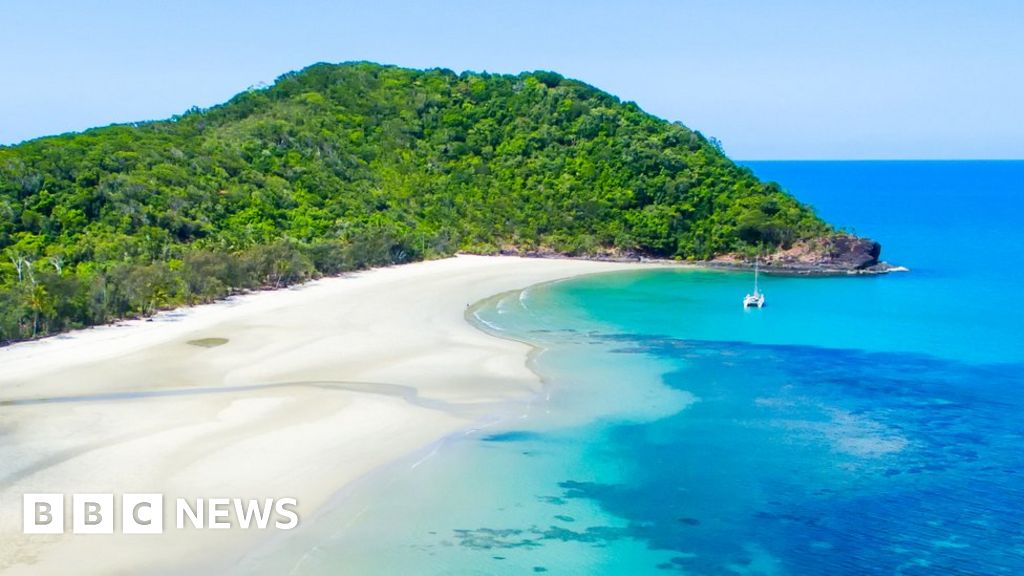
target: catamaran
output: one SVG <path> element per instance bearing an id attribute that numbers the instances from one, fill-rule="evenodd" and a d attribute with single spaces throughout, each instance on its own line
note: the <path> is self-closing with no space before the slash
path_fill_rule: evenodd
<path id="1" fill-rule="evenodd" d="M 759 292 L 758 283 L 759 259 L 755 259 L 755 268 L 754 289 L 753 294 L 748 294 L 744 297 L 743 302 L 744 308 L 754 307 L 761 308 L 765 305 L 765 295 Z"/>

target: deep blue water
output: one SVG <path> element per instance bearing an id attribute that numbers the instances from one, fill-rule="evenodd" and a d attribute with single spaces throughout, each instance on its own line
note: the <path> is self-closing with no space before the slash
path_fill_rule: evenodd
<path id="1" fill-rule="evenodd" d="M 514 420 L 450 443 L 413 470 L 367 492 L 370 505 L 331 541 L 305 558 L 311 574 L 347 567 L 363 574 L 696 574 L 701 575 L 1024 574 L 1024 307 L 1019 298 L 1024 245 L 1018 221 L 1024 210 L 1024 162 L 750 162 L 759 177 L 778 181 L 833 222 L 883 242 L 883 258 L 911 269 L 909 273 L 867 278 L 763 278 L 768 307 L 744 311 L 739 303 L 751 284 L 750 274 L 670 269 L 587 276 L 497 297 L 475 310 L 482 327 L 503 335 L 531 341 L 543 350 L 533 364 L 549 383 L 544 395 Z"/>

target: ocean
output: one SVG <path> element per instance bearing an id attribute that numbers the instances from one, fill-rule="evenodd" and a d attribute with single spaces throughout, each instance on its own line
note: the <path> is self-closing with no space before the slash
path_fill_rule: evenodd
<path id="1" fill-rule="evenodd" d="M 361 505 L 328 511 L 281 559 L 296 574 L 860 575 L 969 574 L 1024 574 L 1024 304 L 1017 297 L 1023 286 L 1024 162 L 748 162 L 758 177 L 779 182 L 831 222 L 882 242 L 884 259 L 911 271 L 875 277 L 809 278 L 762 276 L 766 308 L 744 311 L 740 301 L 752 285 L 751 273 L 663 268 L 580 277 L 494 297 L 471 310 L 471 320 L 496 335 L 526 341 L 538 348 L 530 362 L 546 383 L 542 397 L 508 410 L 505 417 L 436 445 L 431 452 L 353 488 Z"/>

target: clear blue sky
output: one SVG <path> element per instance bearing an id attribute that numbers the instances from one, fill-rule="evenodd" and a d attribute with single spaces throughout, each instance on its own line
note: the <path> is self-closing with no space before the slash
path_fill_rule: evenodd
<path id="1" fill-rule="evenodd" d="M 0 144 L 111 123 L 168 117 L 190 107 L 217 104 L 249 86 L 318 61 L 369 60 L 406 66 L 514 72 L 547 68 L 580 79 L 639 104 L 648 111 L 720 138 L 730 156 L 743 159 L 796 158 L 1024 158 L 1024 0 L 790 1 L 602 1 L 584 2 L 519 0 L 506 2 L 420 1 L 345 2 L 236 0 L 173 1 L 7 0 L 0 16 Z"/>

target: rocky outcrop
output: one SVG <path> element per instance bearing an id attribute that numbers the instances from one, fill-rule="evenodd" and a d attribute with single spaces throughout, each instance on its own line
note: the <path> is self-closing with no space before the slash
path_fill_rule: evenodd
<path id="1" fill-rule="evenodd" d="M 788 249 L 781 249 L 761 259 L 761 267 L 767 272 L 814 275 L 853 274 L 863 274 L 882 273 L 905 269 L 892 266 L 880 260 L 881 246 L 878 242 L 848 234 L 836 234 L 797 242 Z M 750 267 L 751 263 L 746 259 L 733 254 L 714 259 L 711 264 L 724 267 Z"/>
<path id="2" fill-rule="evenodd" d="M 765 258 L 769 266 L 795 267 L 803 267 L 840 270 L 862 270 L 878 264 L 882 246 L 876 241 L 851 235 L 840 234 L 828 237 L 814 239 L 797 243 L 787 250 L 781 250 Z"/>

